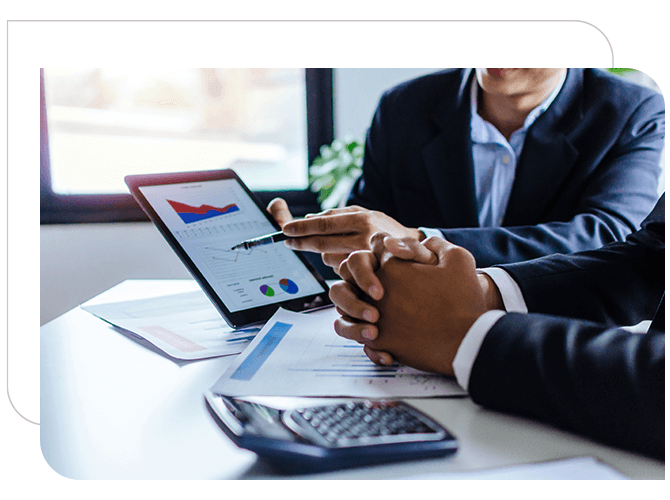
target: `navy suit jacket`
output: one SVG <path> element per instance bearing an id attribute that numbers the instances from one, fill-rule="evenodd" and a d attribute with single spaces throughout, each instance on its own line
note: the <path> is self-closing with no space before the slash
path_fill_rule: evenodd
<path id="1" fill-rule="evenodd" d="M 384 212 L 406 226 L 440 228 L 448 240 L 471 251 L 480 267 L 526 260 L 553 253 L 567 253 L 598 248 L 613 241 L 623 241 L 626 235 L 637 229 L 656 201 L 660 158 L 664 140 L 665 118 L 663 98 L 657 93 L 599 70 L 570 68 L 562 89 L 549 107 L 529 128 L 517 166 L 516 175 L 502 228 L 479 228 L 469 123 L 471 119 L 469 91 L 474 71 L 448 70 L 422 77 L 400 85 L 382 96 L 367 136 L 362 177 L 355 184 L 348 202 Z"/>
<path id="2" fill-rule="evenodd" d="M 613 243 L 601 249 L 570 255 L 553 255 L 527 262 L 502 266 L 519 284 L 531 314 L 507 314 L 497 321 L 484 339 L 472 369 L 468 389 L 474 402 L 496 409 L 538 418 L 616 446 L 624 447 L 660 458 L 664 457 L 665 394 L 664 255 L 665 207 L 663 195 L 639 231 L 629 236 L 626 241 Z M 654 318 L 647 334 L 634 334 L 616 327 Z"/>

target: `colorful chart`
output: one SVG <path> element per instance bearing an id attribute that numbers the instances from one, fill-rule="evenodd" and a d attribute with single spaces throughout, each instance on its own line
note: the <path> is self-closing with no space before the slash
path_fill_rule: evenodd
<path id="1" fill-rule="evenodd" d="M 284 279 L 280 279 L 279 284 L 282 289 L 286 292 L 290 294 L 294 294 L 298 293 L 299 289 L 296 283 L 289 279 L 283 278 Z"/>
<path id="2" fill-rule="evenodd" d="M 185 224 L 200 221 L 214 217 L 239 211 L 239 207 L 235 204 L 230 204 L 220 208 L 205 204 L 198 207 L 191 206 L 186 204 L 170 200 L 166 200 L 179 216 Z"/>
<path id="3" fill-rule="evenodd" d="M 271 297 L 275 295 L 275 293 L 274 291 L 270 286 L 266 285 L 261 285 L 260 288 L 261 293 L 262 293 L 266 296 Z"/>

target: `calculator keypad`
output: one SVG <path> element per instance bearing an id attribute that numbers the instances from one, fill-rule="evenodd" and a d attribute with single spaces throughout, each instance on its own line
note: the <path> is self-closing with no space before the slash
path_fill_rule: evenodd
<path id="1" fill-rule="evenodd" d="M 439 439 L 441 432 L 437 426 L 431 427 L 428 419 L 397 401 L 352 401 L 344 404 L 297 409 L 291 413 L 291 417 L 302 429 L 308 438 L 318 441 L 322 441 L 330 447 L 344 447 L 365 445 L 378 443 L 405 442 L 415 440 L 420 433 L 424 441 L 427 434 Z"/>

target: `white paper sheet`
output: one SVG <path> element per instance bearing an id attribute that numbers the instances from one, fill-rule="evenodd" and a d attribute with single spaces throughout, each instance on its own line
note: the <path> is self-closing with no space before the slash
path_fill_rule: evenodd
<path id="1" fill-rule="evenodd" d="M 614 469 L 598 461 L 592 457 L 578 457 L 568 459 L 548 462 L 525 464 L 488 470 L 446 473 L 437 473 L 397 478 L 405 480 L 478 480 L 484 479 L 493 480 L 540 480 L 544 479 L 553 480 L 622 480 L 628 478 Z"/>
<path id="2" fill-rule="evenodd" d="M 302 314 L 279 309 L 248 347 L 235 361 L 212 388 L 215 393 L 232 396 L 333 396 L 383 398 L 448 396 L 465 394 L 453 378 L 426 373 L 397 364 L 390 367 L 380 367 L 372 363 L 364 353 L 361 345 L 356 342 L 341 338 L 335 333 L 333 324 L 338 315 L 334 307 L 312 313 Z"/>
<path id="3" fill-rule="evenodd" d="M 83 304 L 81 308 L 108 322 L 143 338 L 172 357 L 185 360 L 193 360 L 241 353 L 254 337 L 261 327 L 255 327 L 236 330 L 229 327 L 202 291 L 190 292 L 144 299 L 100 304 Z"/>

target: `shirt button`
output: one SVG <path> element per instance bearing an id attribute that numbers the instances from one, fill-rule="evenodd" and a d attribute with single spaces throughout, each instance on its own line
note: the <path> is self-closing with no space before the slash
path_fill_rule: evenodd
<path id="1" fill-rule="evenodd" d="M 504 164 L 506 165 L 510 163 L 510 156 L 508 155 L 504 155 L 502 159 Z"/>

